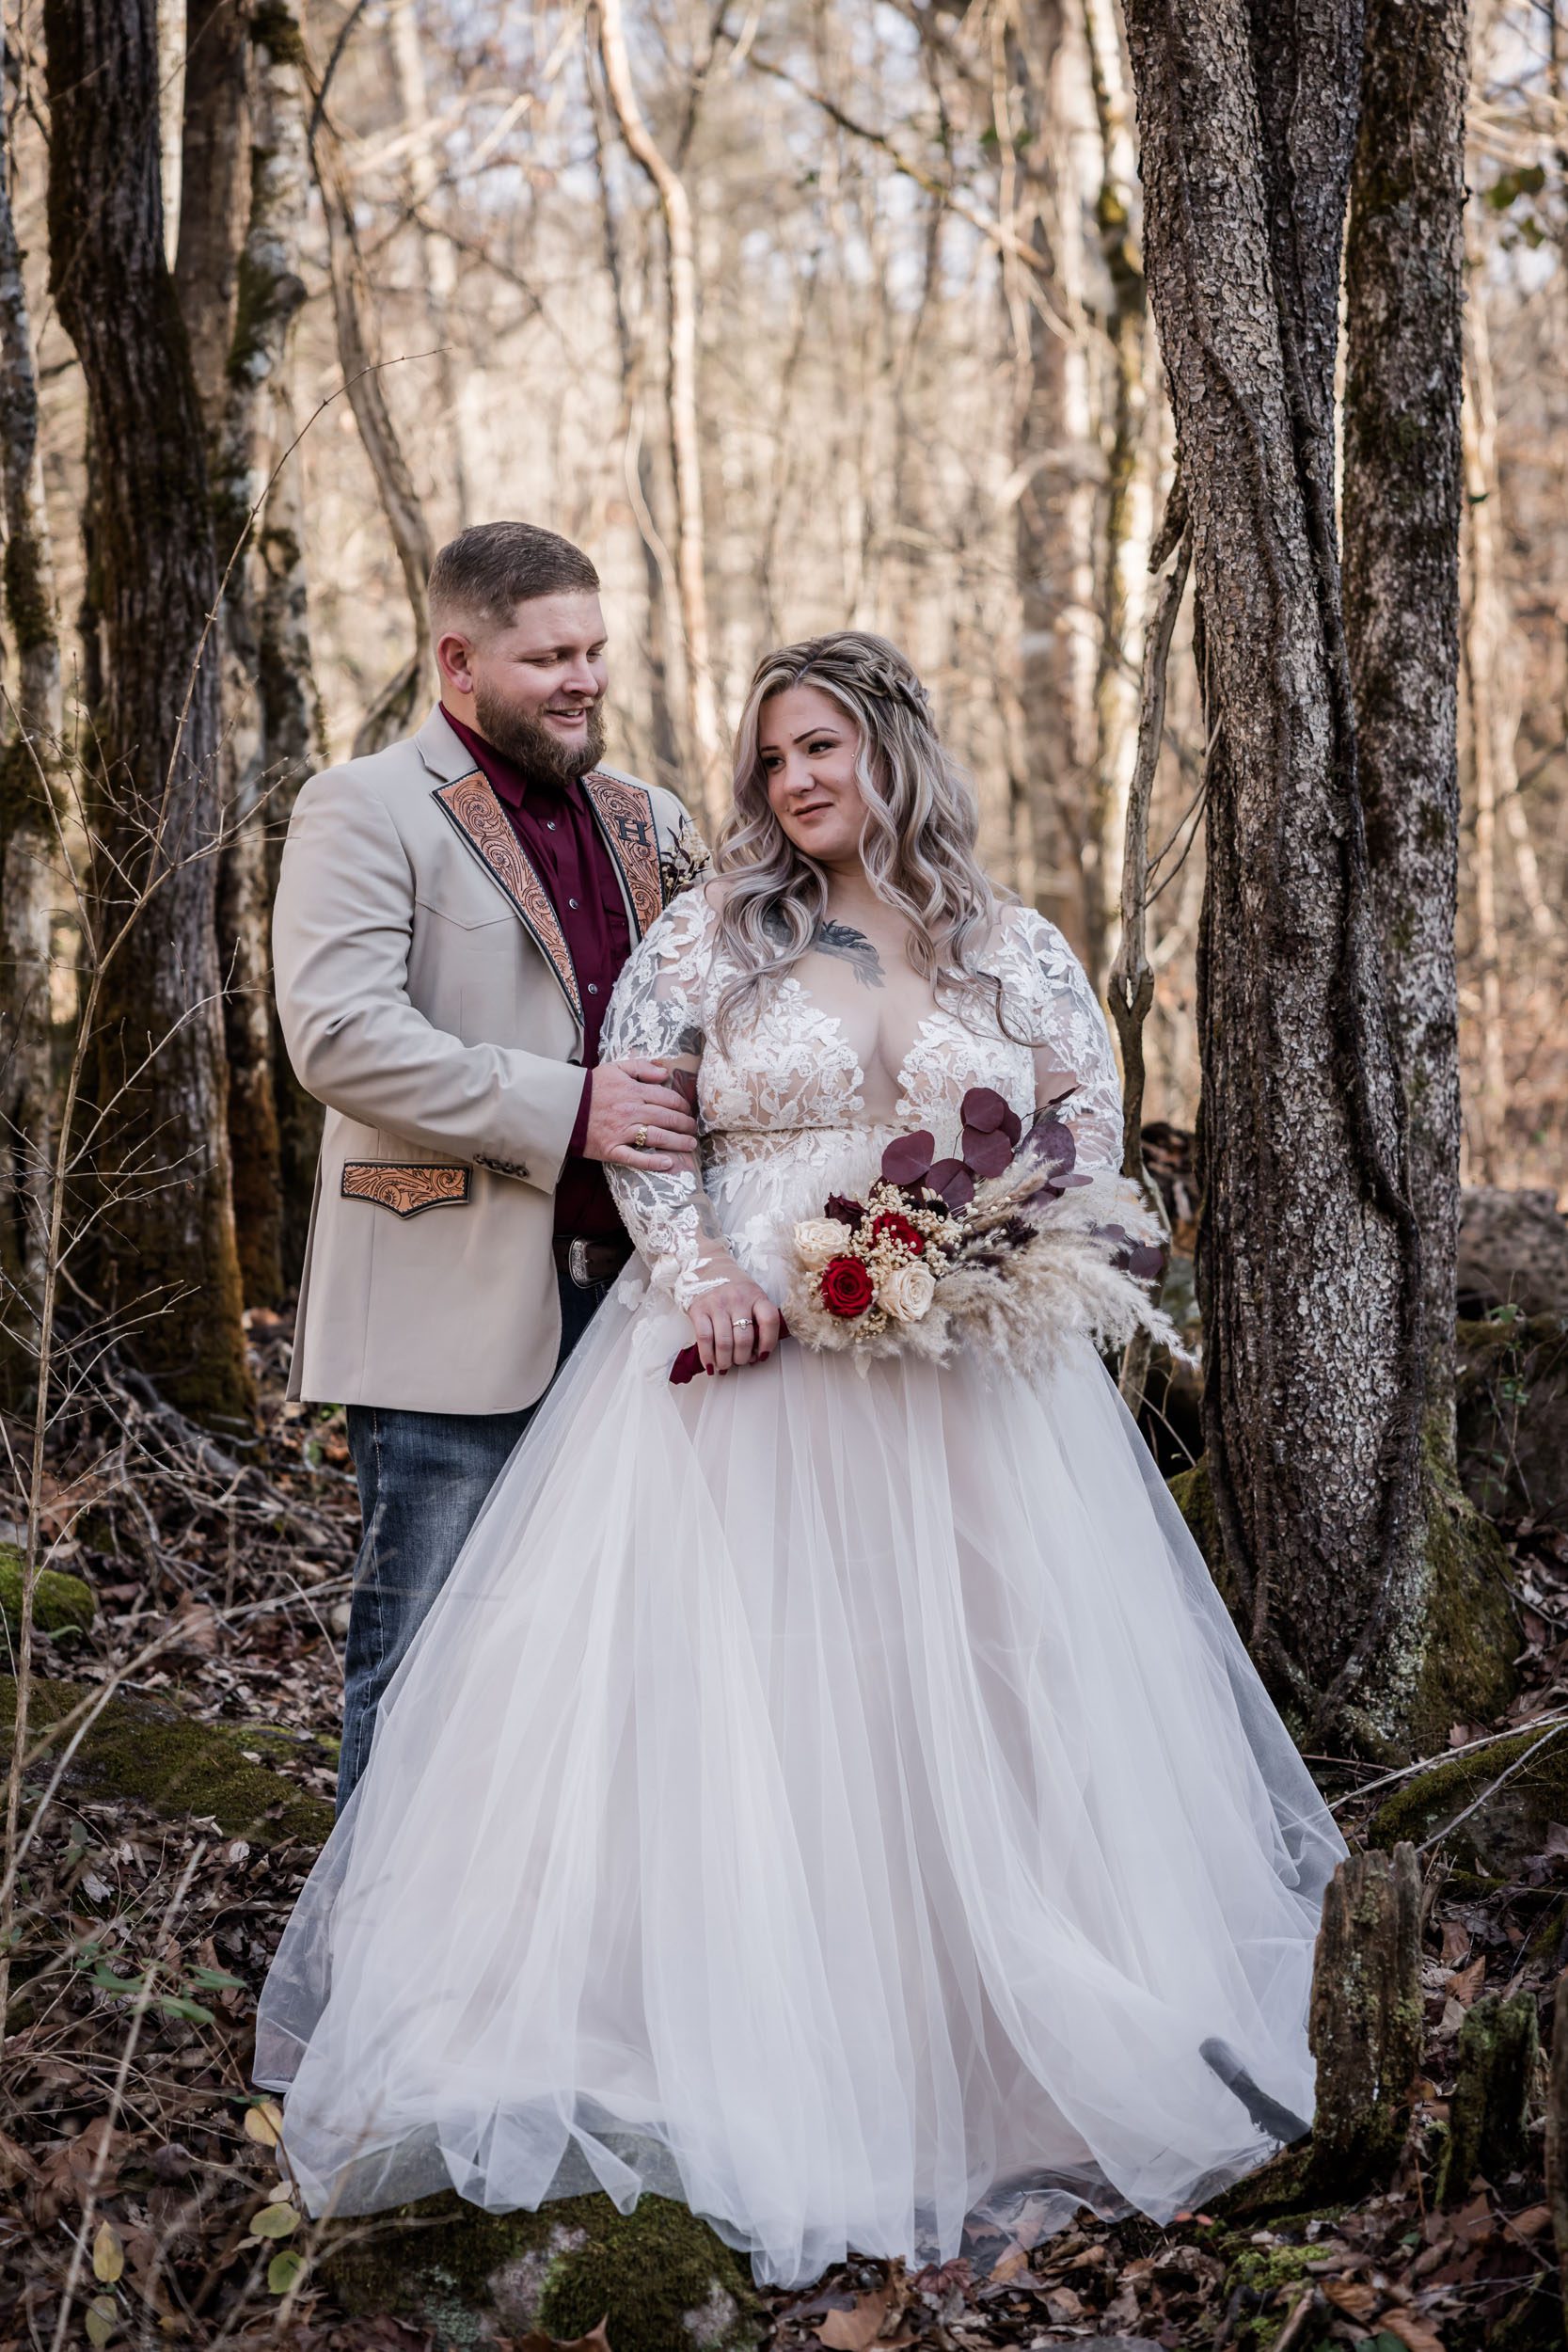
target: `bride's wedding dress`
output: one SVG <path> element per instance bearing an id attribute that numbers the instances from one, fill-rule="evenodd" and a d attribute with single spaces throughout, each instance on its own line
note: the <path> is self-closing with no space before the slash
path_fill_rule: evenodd
<path id="1" fill-rule="evenodd" d="M 927 1127 L 952 1152 L 965 1089 L 993 1087 L 1029 1121 L 1038 1069 L 1072 1070 L 1080 1164 L 1120 1160 L 1117 1084 L 1099 1008 L 1058 933 L 1029 911 L 1007 910 L 987 954 L 1016 1045 L 990 1007 L 878 972 L 838 939 L 767 987 L 722 1042 L 711 1021 L 725 978 L 708 899 L 691 892 L 655 924 L 619 982 L 603 1051 L 698 1057 L 704 1178 L 614 1175 L 644 1262 L 608 1301 L 506 1470 L 381 1710 L 369 1769 L 303 1893 L 262 1996 L 257 2079 L 288 2093 L 284 2144 L 311 2211 L 361 2212 L 447 2186 L 500 2210 L 601 2185 L 625 2208 L 646 2187 L 680 2197 L 775 2281 L 807 2280 L 849 2249 L 924 2260 L 957 2252 L 966 2215 L 997 2187 L 1034 2186 L 1053 2224 L 1081 2203 L 1166 2217 L 1266 2157 L 1274 2143 L 1210 2062 L 1220 2042 L 1283 2108 L 1311 2114 L 1306 2006 L 1321 1894 L 1343 1847 L 1109 1377 L 1084 1340 L 1049 1378 L 817 1355 L 786 1341 L 768 1364 L 672 1389 L 666 1373 L 689 1332 L 679 1310 L 721 1245 L 777 1295 L 780 1229 L 870 1182 L 891 1134 Z"/>

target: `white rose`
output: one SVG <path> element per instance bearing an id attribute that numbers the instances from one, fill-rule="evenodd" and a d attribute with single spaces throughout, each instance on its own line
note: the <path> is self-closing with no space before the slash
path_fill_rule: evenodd
<path id="1" fill-rule="evenodd" d="M 836 1219 L 824 1217 L 805 1220 L 795 1225 L 793 1235 L 794 1247 L 803 1268 L 815 1271 L 826 1266 L 832 1259 L 844 1253 L 849 1239 L 849 1229 Z"/>
<path id="2" fill-rule="evenodd" d="M 936 1285 L 932 1274 L 924 1263 L 916 1261 L 902 1263 L 881 1277 L 877 1283 L 877 1301 L 890 1317 L 897 1322 L 911 1323 L 923 1319 L 931 1307 Z"/>

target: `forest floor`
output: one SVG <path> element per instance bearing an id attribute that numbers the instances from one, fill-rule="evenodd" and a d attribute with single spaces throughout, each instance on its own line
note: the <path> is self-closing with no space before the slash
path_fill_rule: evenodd
<path id="1" fill-rule="evenodd" d="M 67 2344 L 280 2344 L 309 2352 L 418 2351 L 429 2339 L 393 2319 L 348 2317 L 309 2260 L 311 2236 L 278 2182 L 271 2109 L 247 2082 L 256 1994 L 328 1815 L 356 1504 L 341 1417 L 281 1404 L 285 1325 L 252 1317 L 265 1406 L 263 1440 L 238 1461 L 202 1445 L 133 1382 L 74 1422 L 53 1458 L 47 1526 L 57 1565 L 92 1585 L 99 1613 L 84 1637 L 42 1645 L 42 1676 L 117 1690 L 151 1711 L 93 1780 L 73 1768 L 45 1804 L 54 1760 L 29 1767 L 11 2025 L 0 2107 L 0 2352 Z M 1307 2218 L 1256 2227 L 1198 2212 L 1166 2228 L 1093 2219 L 1035 2244 L 1025 2217 L 969 2260 L 915 2275 L 870 2262 L 835 2270 L 811 2293 L 768 2298 L 778 2352 L 855 2352 L 927 2344 L 947 2352 L 1113 2340 L 1285 2352 L 1345 2344 L 1387 2352 L 1531 2352 L 1564 2340 L 1537 2122 L 1524 2168 L 1436 2208 L 1432 2170 L 1466 2010 L 1485 1992 L 1530 1993 L 1547 2036 L 1551 1993 L 1568 1953 L 1568 1824 L 1556 1824 L 1504 1881 L 1465 1877 L 1426 1853 L 1424 2071 L 1403 2166 L 1388 2192 Z M 1568 1703 L 1568 1537 L 1525 1528 L 1507 1531 L 1525 1645 L 1522 1689 L 1505 1726 L 1455 1725 L 1452 1744 L 1535 1721 Z M 227 1730 L 230 1751 L 293 1797 L 235 1834 L 232 1792 L 209 1814 L 175 1814 L 156 1790 L 159 1694 L 190 1719 Z M 1373 1807 L 1366 1774 L 1322 1767 L 1353 1844 Z M 22 1506 L 0 1484 L 0 1540 Z M 134 1793 L 140 1759 L 155 1793 Z"/>

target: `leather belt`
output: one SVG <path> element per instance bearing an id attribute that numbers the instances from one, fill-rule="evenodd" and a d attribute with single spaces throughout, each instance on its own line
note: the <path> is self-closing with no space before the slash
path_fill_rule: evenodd
<path id="1" fill-rule="evenodd" d="M 631 1243 L 624 1237 L 611 1239 L 557 1234 L 552 1238 L 556 1264 L 578 1287 L 588 1288 L 607 1284 L 616 1278 L 632 1254 Z"/>

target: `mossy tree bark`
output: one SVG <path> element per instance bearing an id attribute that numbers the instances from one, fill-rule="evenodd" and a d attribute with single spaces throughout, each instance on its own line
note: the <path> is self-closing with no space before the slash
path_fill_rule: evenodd
<path id="1" fill-rule="evenodd" d="M 247 130 L 245 75 L 248 0 L 187 0 L 182 107 L 178 242 L 175 262 L 176 287 L 187 332 L 198 395 L 209 432 L 214 434 L 223 411 L 229 351 L 234 326 L 238 254 L 244 226 Z"/>
<path id="2" fill-rule="evenodd" d="M 1142 128 L 1147 270 L 1170 384 L 1193 530 L 1196 631 L 1208 724 L 1206 894 L 1198 956 L 1203 1206 L 1196 1263 L 1207 1345 L 1204 1427 L 1215 1526 L 1256 1658 L 1298 1731 L 1382 1752 L 1402 1752 L 1443 1722 L 1422 1442 L 1426 1377 L 1421 1233 L 1411 1189 L 1404 1087 L 1384 974 L 1379 910 L 1360 798 L 1353 677 L 1344 628 L 1333 476 L 1339 253 L 1360 112 L 1364 24 L 1360 0 L 1305 0 L 1280 10 L 1238 0 L 1128 0 L 1125 8 Z"/>
<path id="3" fill-rule="evenodd" d="M 269 477 L 284 457 L 293 428 L 287 396 L 294 323 L 307 293 L 297 266 L 309 188 L 304 56 L 298 27 L 290 11 L 275 2 L 249 18 L 251 94 L 250 202 L 216 443 L 214 493 L 218 551 L 224 565 L 225 796 L 233 830 L 220 869 L 216 922 L 226 983 L 225 1027 L 230 1079 L 229 1125 L 244 1292 L 248 1304 L 277 1308 L 285 1292 L 285 1202 L 269 937 L 273 875 L 269 840 L 286 812 L 277 805 L 298 782 L 314 747 L 309 733 L 293 727 L 288 701 L 267 691 L 277 651 L 266 642 L 273 577 L 266 548 Z M 268 721 L 276 713 L 288 739 L 279 744 Z"/>
<path id="4" fill-rule="evenodd" d="M 0 746 L 0 1378 L 8 1391 L 29 1384 L 36 1359 L 52 1184 L 55 1106 L 51 1065 L 51 931 L 56 867 L 55 824 L 50 803 L 58 777 L 61 728 L 61 665 L 52 547 L 40 449 L 37 368 L 28 302 L 10 203 L 4 57 L 0 56 L 0 495 L 5 525 L 4 609 L 17 661 L 15 724 Z"/>
<path id="5" fill-rule="evenodd" d="M 1370 875 L 1407 1118 L 1411 1200 L 1421 1227 L 1424 1413 L 1433 1453 L 1454 1491 L 1454 1334 L 1461 1127 L 1454 929 L 1460 815 L 1457 752 L 1458 555 L 1463 487 L 1461 427 L 1465 95 L 1467 79 L 1466 0 L 1369 0 L 1363 96 L 1346 246 L 1347 304 L 1343 509 L 1346 628 L 1355 696 L 1360 779 Z"/>
<path id="6" fill-rule="evenodd" d="M 102 765 L 93 780 L 94 898 L 102 969 L 95 1036 L 97 1218 L 84 1273 L 139 1362 L 184 1409 L 201 1418 L 247 1419 L 253 1401 L 245 1362 L 226 1123 L 226 1077 L 214 915 L 218 827 L 219 667 L 210 632 L 218 589 L 202 428 L 188 346 L 164 247 L 154 0 L 48 0 L 43 14 L 52 117 L 48 203 L 52 294 L 83 366 L 92 441 L 103 454 L 95 485 L 95 585 L 103 618 L 106 697 L 97 723 Z"/>

